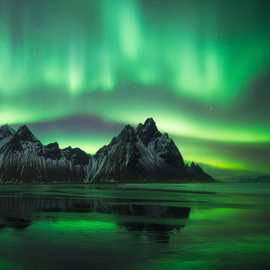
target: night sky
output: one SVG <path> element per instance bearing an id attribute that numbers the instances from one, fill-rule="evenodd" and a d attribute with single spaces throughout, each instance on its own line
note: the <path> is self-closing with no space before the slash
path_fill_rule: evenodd
<path id="1" fill-rule="evenodd" d="M 135 124 L 153 116 L 159 128 L 172 136 L 187 161 L 193 161 L 224 170 L 270 173 L 270 1 L 266 0 L 133 0 L 0 0 L 0 124 L 29 124 L 40 139 L 45 143 L 57 141 L 63 146 L 78 146 L 87 151 L 93 153 L 120 131 L 124 124 Z"/>

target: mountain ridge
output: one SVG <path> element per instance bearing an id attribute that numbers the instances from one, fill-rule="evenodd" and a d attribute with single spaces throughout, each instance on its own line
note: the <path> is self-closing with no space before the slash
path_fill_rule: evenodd
<path id="1" fill-rule="evenodd" d="M 138 124 L 135 128 L 127 124 L 118 135 L 113 138 L 109 144 L 102 147 L 93 155 L 88 154 L 79 148 L 68 147 L 63 149 L 60 148 L 57 142 L 43 145 L 26 125 L 21 126 L 16 130 L 7 125 L 0 127 L 0 182 L 4 183 L 9 182 L 14 183 L 43 182 L 47 183 L 56 182 L 102 183 L 107 182 L 124 182 L 136 180 L 146 180 L 150 181 L 167 180 L 193 180 L 210 181 L 214 179 L 204 171 L 198 164 L 192 163 L 190 166 L 186 164 L 179 150 L 167 133 L 161 133 L 158 129 L 155 122 L 152 118 L 148 118 L 143 124 Z"/>

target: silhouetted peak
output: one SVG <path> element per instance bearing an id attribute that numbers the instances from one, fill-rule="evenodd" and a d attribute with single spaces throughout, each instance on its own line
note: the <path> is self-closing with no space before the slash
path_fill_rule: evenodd
<path id="1" fill-rule="evenodd" d="M 156 127 L 156 124 L 153 118 L 149 117 L 151 118 L 147 118 L 144 123 L 144 126 L 152 126 Z"/>
<path id="2" fill-rule="evenodd" d="M 75 154 L 82 153 L 86 154 L 83 150 L 77 147 L 74 148 L 70 146 L 65 148 L 62 150 L 62 151 L 66 153 Z"/>
<path id="3" fill-rule="evenodd" d="M 121 133 L 133 133 L 134 132 L 134 128 L 130 125 L 126 125 L 123 129 Z"/>
<path id="4" fill-rule="evenodd" d="M 126 142 L 131 140 L 135 140 L 136 138 L 136 136 L 135 131 L 133 127 L 129 125 L 126 125 L 120 133 L 118 137 L 117 136 L 116 140 L 122 140 Z"/>
<path id="5" fill-rule="evenodd" d="M 193 171 L 194 172 L 202 172 L 203 171 L 199 164 L 196 163 L 192 161 L 190 164 L 187 164 L 188 169 Z"/>
<path id="6" fill-rule="evenodd" d="M 59 144 L 56 142 L 52 142 L 54 143 L 51 143 L 45 146 L 45 147 L 50 148 L 59 148 Z"/>
<path id="7" fill-rule="evenodd" d="M 199 166 L 199 165 L 192 161 L 190 165 L 191 168 L 198 168 Z"/>
<path id="8" fill-rule="evenodd" d="M 200 165 L 194 162 L 191 162 L 190 165 L 187 165 L 187 170 L 191 176 L 195 179 L 200 180 L 213 180 L 213 179 L 210 175 L 206 173 Z"/>
<path id="9" fill-rule="evenodd" d="M 53 142 L 55 143 L 51 143 L 43 147 L 43 152 L 45 157 L 50 158 L 54 158 L 58 159 L 62 156 L 61 151 L 57 142 Z"/>
<path id="10" fill-rule="evenodd" d="M 37 140 L 31 131 L 26 125 L 23 125 L 19 127 L 16 133 L 15 132 L 16 137 L 20 138 L 21 140 L 30 141 L 37 141 Z"/>
<path id="11" fill-rule="evenodd" d="M 145 145 L 148 145 L 149 142 L 157 137 L 161 135 L 161 134 L 158 130 L 155 121 L 152 119 L 154 118 L 149 118 L 145 120 L 144 124 L 139 124 L 137 127 L 137 133 L 138 137 L 142 140 Z"/>
<path id="12" fill-rule="evenodd" d="M 15 130 L 8 125 L 7 124 L 0 127 L 0 139 L 2 139 L 10 136 L 14 134 L 15 132 Z"/>
<path id="13" fill-rule="evenodd" d="M 3 124 L 0 128 L 1 131 L 8 131 L 12 133 L 13 132 L 14 133 L 15 132 L 13 128 L 11 127 L 9 126 L 11 125 L 6 124 L 4 126 Z"/>
<path id="14" fill-rule="evenodd" d="M 64 155 L 67 159 L 72 161 L 75 165 L 87 165 L 89 161 L 90 156 L 85 152 L 81 149 L 76 147 L 77 148 L 73 148 L 69 146 L 69 147 L 66 148 L 62 150 L 62 151 Z"/>
<path id="15" fill-rule="evenodd" d="M 146 131 L 157 132 L 158 130 L 156 124 L 153 118 L 147 118 L 144 123 L 145 124 L 140 124 L 138 125 L 139 129 L 144 129 L 145 131 L 148 130 Z"/>
<path id="16" fill-rule="evenodd" d="M 69 146 L 65 148 L 64 147 L 63 151 L 71 151 L 73 148 L 71 146 Z"/>

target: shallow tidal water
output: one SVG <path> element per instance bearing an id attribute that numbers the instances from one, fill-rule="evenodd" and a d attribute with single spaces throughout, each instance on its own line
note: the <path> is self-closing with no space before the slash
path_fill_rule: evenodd
<path id="1" fill-rule="evenodd" d="M 31 270 L 60 269 L 116 269 L 147 270 L 240 269 L 269 269 L 270 255 L 270 184 L 234 184 L 137 184 L 96 186 L 84 185 L 0 186 L 0 270 L 13 269 Z"/>

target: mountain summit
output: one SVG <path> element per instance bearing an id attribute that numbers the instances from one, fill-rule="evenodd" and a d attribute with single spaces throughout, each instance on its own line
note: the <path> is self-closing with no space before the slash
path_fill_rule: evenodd
<path id="1" fill-rule="evenodd" d="M 15 132 L 15 136 L 20 140 L 25 141 L 35 142 L 38 141 L 35 137 L 31 130 L 27 127 L 29 126 L 24 125 L 22 126 L 20 126 L 16 133 Z"/>
<path id="2" fill-rule="evenodd" d="M 13 135 L 15 132 L 14 128 L 13 130 L 9 125 L 4 125 L 0 127 L 0 140 Z"/>
<path id="3" fill-rule="evenodd" d="M 22 126 L 16 131 L 11 128 L 7 125 L 0 127 L 0 182 L 73 182 L 98 183 L 118 181 L 120 182 L 137 181 L 196 180 L 208 181 L 213 178 L 204 172 L 199 165 L 192 163 L 190 166 L 185 164 L 182 156 L 174 142 L 167 133 L 161 133 L 158 129 L 154 120 L 150 117 L 142 124 L 140 124 L 135 128 L 129 125 L 125 126 L 118 136 L 114 137 L 109 144 L 99 149 L 95 155 L 91 156 L 87 154 L 79 148 L 73 148 L 69 147 L 64 149 L 60 148 L 57 142 L 44 145 L 38 140 L 27 126 Z"/>
<path id="4" fill-rule="evenodd" d="M 48 145 L 44 145 L 37 139 L 29 128 L 25 125 L 20 127 L 15 131 L 6 126 L 0 128 L 0 134 L 3 134 L 0 138 L 0 182 L 22 182 L 26 183 L 31 182 L 73 181 L 82 181 L 85 176 L 87 165 L 89 161 L 89 155 L 77 148 L 62 149 L 60 149 L 58 143 L 53 143 Z"/>
<path id="5" fill-rule="evenodd" d="M 169 180 L 188 179 L 193 178 L 193 171 L 187 168 L 185 164 L 182 156 L 174 142 L 166 133 L 162 134 L 157 128 L 153 119 L 149 118 L 143 124 L 139 124 L 135 129 L 129 125 L 125 126 L 118 136 L 113 138 L 110 144 L 103 147 L 93 156 L 90 159 L 87 176 L 85 181 L 93 183 L 102 182 L 121 181 L 144 180 Z M 204 180 L 211 179 L 207 174 L 197 168 L 195 176 Z"/>

